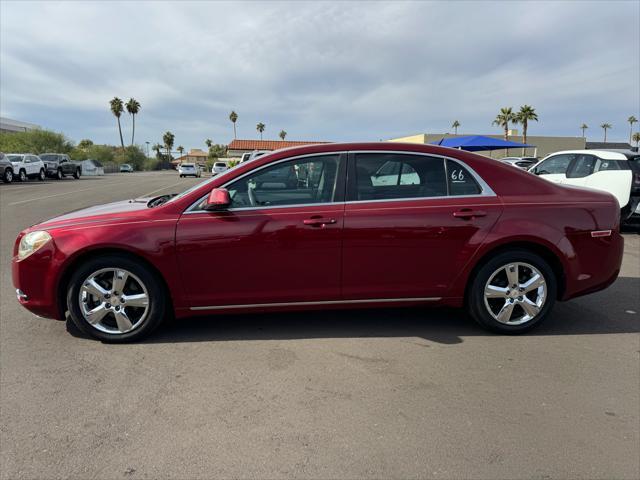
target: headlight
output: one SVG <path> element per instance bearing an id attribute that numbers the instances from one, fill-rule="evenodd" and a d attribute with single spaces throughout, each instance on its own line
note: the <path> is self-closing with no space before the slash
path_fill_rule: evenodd
<path id="1" fill-rule="evenodd" d="M 51 238 L 50 234 L 45 231 L 33 231 L 23 236 L 20 242 L 18 253 L 19 260 L 24 259 L 38 250 L 48 242 Z"/>

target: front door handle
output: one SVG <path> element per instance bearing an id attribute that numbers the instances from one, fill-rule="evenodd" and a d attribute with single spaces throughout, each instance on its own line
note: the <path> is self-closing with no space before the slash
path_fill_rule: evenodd
<path id="1" fill-rule="evenodd" d="M 476 217 L 483 217 L 487 215 L 486 211 L 479 210 L 463 209 L 462 210 L 454 212 L 453 215 L 455 218 L 470 219 Z"/>
<path id="2" fill-rule="evenodd" d="M 319 217 L 311 217 L 313 218 L 306 219 L 303 221 L 304 225 L 318 227 L 323 227 L 328 224 L 333 224 L 337 223 L 337 220 L 332 218 L 327 219 Z"/>

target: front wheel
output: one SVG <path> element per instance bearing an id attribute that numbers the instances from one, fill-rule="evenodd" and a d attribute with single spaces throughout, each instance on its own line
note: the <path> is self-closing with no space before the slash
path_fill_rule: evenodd
<path id="1" fill-rule="evenodd" d="M 81 175 L 81 173 L 80 169 L 76 169 L 73 175 L 74 180 L 75 179 L 79 179 Z"/>
<path id="2" fill-rule="evenodd" d="M 11 168 L 6 168 L 4 172 L 3 178 L 3 182 L 6 183 L 12 183 L 13 179 L 13 172 Z"/>
<path id="3" fill-rule="evenodd" d="M 516 334 L 525 332 L 538 325 L 547 317 L 555 302 L 557 293 L 557 279 L 552 269 L 544 259 L 530 251 L 514 249 L 499 254 L 484 264 L 477 273 L 471 284 L 468 299 L 468 308 L 471 315 L 479 324 L 488 329 L 502 334 Z"/>
<path id="4" fill-rule="evenodd" d="M 94 338 L 111 343 L 122 343 L 140 340 L 151 333 L 163 320 L 166 308 L 165 293 L 157 277 L 145 266 L 128 257 L 119 255 L 108 255 L 83 263 L 72 276 L 67 293 L 67 305 L 73 322 L 80 330 Z"/>
<path id="5" fill-rule="evenodd" d="M 63 175 L 62 169 L 58 169 L 56 173 L 56 177 L 58 180 L 62 180 L 64 177 L 64 173 Z"/>
<path id="6" fill-rule="evenodd" d="M 40 181 L 44 181 L 46 178 L 46 174 L 44 169 L 40 169 L 38 176 L 38 180 Z"/>

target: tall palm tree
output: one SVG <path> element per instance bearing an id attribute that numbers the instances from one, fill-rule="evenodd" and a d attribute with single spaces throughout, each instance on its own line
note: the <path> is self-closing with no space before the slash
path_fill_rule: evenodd
<path id="1" fill-rule="evenodd" d="M 120 118 L 124 110 L 124 106 L 122 100 L 115 96 L 110 102 L 110 108 L 112 113 L 117 119 L 117 121 L 121 143 L 123 155 L 124 155 L 124 145 L 121 126 Z"/>
<path id="2" fill-rule="evenodd" d="M 452 128 L 454 128 L 455 135 L 457 135 L 457 130 L 461 125 L 459 121 L 457 120 L 455 120 L 452 124 Z"/>
<path id="3" fill-rule="evenodd" d="M 640 132 L 637 132 L 632 135 L 632 141 L 636 143 L 636 147 L 638 147 L 640 143 Z"/>
<path id="4" fill-rule="evenodd" d="M 229 116 L 230 121 L 233 123 L 234 135 L 234 139 L 238 138 L 237 137 L 236 132 L 236 123 L 238 119 L 238 114 L 234 111 L 232 111 Z"/>
<path id="5" fill-rule="evenodd" d="M 586 123 L 583 123 L 580 128 L 582 131 L 582 137 L 585 138 L 585 130 L 589 128 L 587 124 L 586 126 Z"/>
<path id="6" fill-rule="evenodd" d="M 638 120 L 635 116 L 631 115 L 627 120 L 630 125 L 630 143 L 632 142 L 633 132 L 633 124 L 638 122 Z"/>
<path id="7" fill-rule="evenodd" d="M 265 124 L 261 122 L 256 125 L 256 129 L 260 134 L 260 138 L 262 141 L 263 137 L 263 133 L 265 129 Z"/>
<path id="8" fill-rule="evenodd" d="M 184 147 L 181 145 L 177 147 L 177 150 L 180 154 L 182 156 L 184 152 Z"/>
<path id="9" fill-rule="evenodd" d="M 517 115 L 513 112 L 512 107 L 503 107 L 492 123 L 494 125 L 501 126 L 504 130 L 504 137 L 505 141 L 508 140 L 509 123 L 515 124 L 518 122 Z"/>
<path id="10" fill-rule="evenodd" d="M 131 145 L 133 146 L 134 142 L 135 132 L 135 116 L 140 112 L 141 106 L 139 102 L 133 98 L 130 98 L 126 105 L 126 109 L 128 113 L 132 116 L 132 136 Z"/>
<path id="11" fill-rule="evenodd" d="M 607 130 L 612 128 L 612 125 L 608 123 L 604 123 L 599 127 L 602 128 L 604 131 L 604 141 L 606 144 L 607 140 Z"/>
<path id="12" fill-rule="evenodd" d="M 528 105 L 521 106 L 519 111 L 516 115 L 517 123 L 521 124 L 523 128 L 523 143 L 526 144 L 527 142 L 528 121 L 538 121 L 538 117 L 536 112 L 534 108 Z"/>
<path id="13" fill-rule="evenodd" d="M 281 130 L 279 134 L 279 136 L 283 142 L 285 140 L 287 133 L 286 131 L 282 130 Z"/>
<path id="14" fill-rule="evenodd" d="M 212 147 L 213 143 L 214 142 L 210 139 L 206 139 L 205 142 L 206 146 L 210 149 Z"/>
<path id="15" fill-rule="evenodd" d="M 163 135 L 163 139 L 164 145 L 167 151 L 167 160 L 171 162 L 171 151 L 173 147 L 175 139 L 175 135 L 169 131 L 168 131 Z"/>

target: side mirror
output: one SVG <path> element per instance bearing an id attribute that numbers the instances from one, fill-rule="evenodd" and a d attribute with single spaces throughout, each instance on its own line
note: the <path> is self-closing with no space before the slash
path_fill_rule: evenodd
<path id="1" fill-rule="evenodd" d="M 228 190 L 224 188 L 214 188 L 210 193 L 204 206 L 204 209 L 208 211 L 225 210 L 231 203 L 230 196 Z"/>

